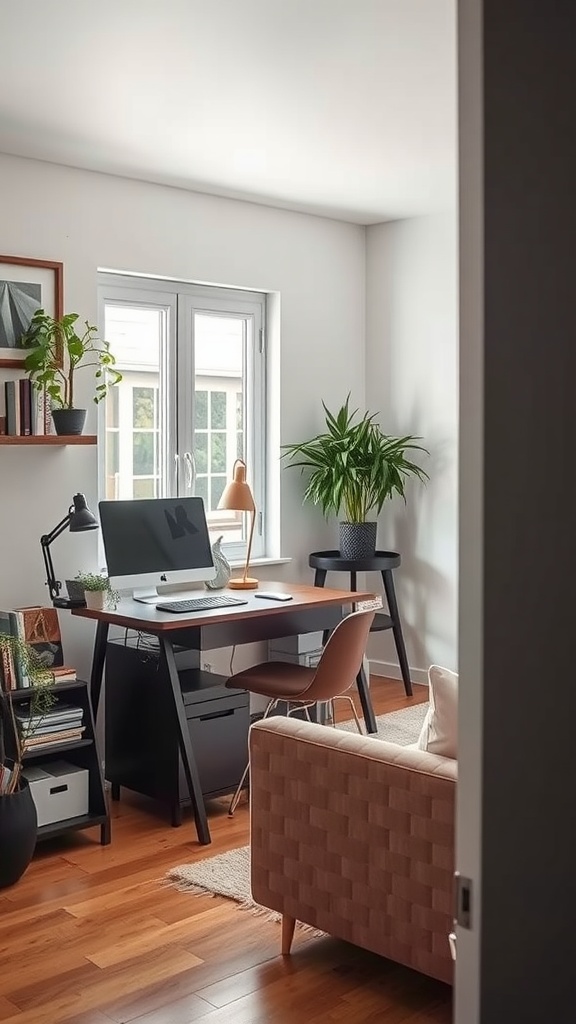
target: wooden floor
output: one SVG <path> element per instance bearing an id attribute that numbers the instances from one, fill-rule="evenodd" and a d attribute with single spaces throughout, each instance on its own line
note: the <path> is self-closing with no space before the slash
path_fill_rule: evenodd
<path id="1" fill-rule="evenodd" d="M 158 807 L 132 795 L 113 805 L 112 845 L 100 847 L 97 828 L 40 844 L 29 870 L 16 886 L 0 892 L 0 1021 L 4 1024 L 119 1024 L 127 1021 L 143 1024 L 285 1024 L 450 1024 L 452 995 L 447 987 L 333 938 L 296 934 L 292 958 L 279 957 L 279 925 L 243 911 L 229 900 L 180 893 L 162 882 L 166 871 L 171 867 L 246 844 L 248 839 L 247 805 L 242 802 L 233 819 L 227 817 L 227 801 L 214 801 L 208 811 L 213 844 L 203 848 L 196 842 L 190 815 L 181 828 L 172 829 Z M 415 698 L 405 698 L 401 683 L 373 679 L 372 694 L 377 715 L 427 698 L 427 690 L 417 686 Z"/>

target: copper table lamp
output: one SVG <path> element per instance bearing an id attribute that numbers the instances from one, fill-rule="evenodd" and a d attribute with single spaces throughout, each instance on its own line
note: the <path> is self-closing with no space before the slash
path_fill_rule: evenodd
<path id="1" fill-rule="evenodd" d="M 251 514 L 251 521 L 244 572 L 242 577 L 234 577 L 230 579 L 228 584 L 229 588 L 243 590 L 256 589 L 260 583 L 257 579 L 248 575 L 251 550 L 256 514 L 256 509 L 253 496 L 250 488 L 246 481 L 246 463 L 238 458 L 234 463 L 233 470 L 233 479 L 226 487 L 218 504 L 218 509 L 247 512 Z"/>

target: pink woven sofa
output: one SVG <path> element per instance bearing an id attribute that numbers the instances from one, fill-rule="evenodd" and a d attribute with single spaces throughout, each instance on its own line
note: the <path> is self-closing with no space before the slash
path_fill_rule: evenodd
<path id="1" fill-rule="evenodd" d="M 251 877 L 253 898 L 260 904 L 283 914 L 282 952 L 289 952 L 295 920 L 302 922 L 443 981 L 453 983 L 453 970 L 448 937 L 453 925 L 453 894 L 456 760 L 289 718 L 275 717 L 252 726 L 250 739 L 251 813 Z"/>

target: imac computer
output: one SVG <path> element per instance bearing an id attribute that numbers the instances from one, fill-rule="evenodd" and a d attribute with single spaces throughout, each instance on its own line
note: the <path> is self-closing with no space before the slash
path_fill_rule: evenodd
<path id="1" fill-rule="evenodd" d="M 156 587 L 209 581 L 216 576 L 203 501 L 201 497 L 179 497 L 170 499 L 107 500 L 99 503 L 100 522 L 108 573 L 112 587 L 119 590 L 132 589 L 133 599 L 153 604 L 159 597 Z"/>

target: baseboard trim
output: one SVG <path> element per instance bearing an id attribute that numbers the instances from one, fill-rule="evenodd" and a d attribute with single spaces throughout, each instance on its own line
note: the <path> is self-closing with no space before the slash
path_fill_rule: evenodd
<path id="1" fill-rule="evenodd" d="M 376 676 L 381 676 L 394 679 L 402 679 L 402 677 L 399 665 L 395 663 L 388 663 L 378 660 L 371 659 L 369 662 L 370 668 L 370 673 Z M 411 668 L 410 673 L 411 681 L 415 684 L 428 685 L 428 671 L 423 669 Z"/>

